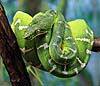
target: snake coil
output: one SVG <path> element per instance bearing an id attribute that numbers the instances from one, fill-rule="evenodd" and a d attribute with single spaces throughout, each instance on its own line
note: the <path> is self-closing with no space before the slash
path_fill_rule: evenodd
<path id="1" fill-rule="evenodd" d="M 62 77 L 62 78 L 66 77 L 70 77 L 75 75 L 82 71 L 86 66 L 89 60 L 93 43 L 94 35 L 92 31 L 84 20 L 80 19 L 72 21 L 67 23 L 64 18 L 62 14 L 60 12 L 52 10 L 50 10 L 44 13 L 41 12 L 35 15 L 33 18 L 29 15 L 23 12 L 19 11 L 15 14 L 12 24 L 12 27 L 15 34 L 16 35 L 19 46 L 22 52 L 23 57 L 27 63 L 38 68 L 48 72 L 58 77 Z"/>

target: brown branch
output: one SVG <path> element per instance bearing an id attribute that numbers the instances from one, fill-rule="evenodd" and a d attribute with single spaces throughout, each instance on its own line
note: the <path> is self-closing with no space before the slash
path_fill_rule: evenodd
<path id="1" fill-rule="evenodd" d="M 100 52 L 100 37 L 95 37 L 92 49 L 92 51 L 96 52 Z"/>
<path id="2" fill-rule="evenodd" d="M 27 74 L 26 68 L 21 56 L 21 53 L 18 46 L 15 35 L 14 34 L 12 31 L 6 16 L 5 13 L 4 9 L 0 1 L 0 53 L 2 57 L 3 61 L 4 64 L 7 70 L 10 77 L 10 80 L 12 84 L 12 86 L 31 86 L 31 85 L 28 73 Z"/>

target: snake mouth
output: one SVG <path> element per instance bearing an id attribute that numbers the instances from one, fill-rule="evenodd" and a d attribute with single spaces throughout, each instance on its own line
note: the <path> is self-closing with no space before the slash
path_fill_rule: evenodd
<path id="1" fill-rule="evenodd" d="M 47 33 L 49 31 L 43 31 L 38 30 L 34 31 L 34 33 L 29 33 L 29 35 L 26 31 L 24 34 L 24 39 L 27 39 L 32 40 L 39 36 Z"/>

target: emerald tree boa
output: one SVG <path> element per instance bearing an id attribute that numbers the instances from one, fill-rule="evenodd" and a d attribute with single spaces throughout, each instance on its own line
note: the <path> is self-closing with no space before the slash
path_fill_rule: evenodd
<path id="1" fill-rule="evenodd" d="M 94 35 L 92 31 L 87 24 L 83 19 L 78 19 L 70 22 L 66 22 L 63 16 L 60 12 L 54 10 L 50 10 L 44 13 L 41 12 L 36 14 L 33 18 L 29 15 L 26 13 L 19 11 L 16 13 L 13 19 L 12 25 L 12 29 L 16 36 L 20 49 L 22 52 L 23 57 L 26 63 L 27 63 L 40 69 L 48 72 L 58 77 L 62 77 L 63 78 L 67 77 L 71 77 L 78 74 L 85 68 L 89 60 L 93 43 L 94 39 Z"/>

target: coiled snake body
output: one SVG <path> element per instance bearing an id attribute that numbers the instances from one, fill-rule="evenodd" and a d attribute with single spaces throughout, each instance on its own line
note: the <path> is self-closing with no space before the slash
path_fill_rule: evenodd
<path id="1" fill-rule="evenodd" d="M 67 23 L 64 18 L 62 14 L 60 12 L 52 10 L 50 10 L 44 13 L 41 12 L 37 14 L 32 18 L 32 17 L 25 13 L 20 11 L 15 14 L 14 19 L 12 25 L 13 30 L 17 38 L 18 42 L 19 45 L 25 59 L 25 61 L 34 66 L 51 73 L 52 74 L 59 77 L 69 77 L 73 76 L 77 74 L 85 68 L 88 62 L 91 52 L 91 50 L 93 43 L 94 36 L 92 31 L 88 26 L 85 21 L 81 19 L 73 21 Z"/>

